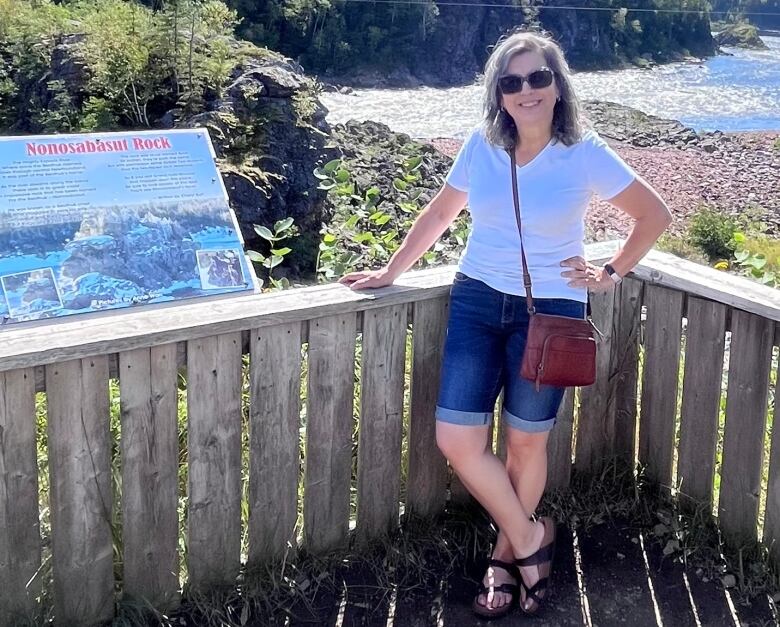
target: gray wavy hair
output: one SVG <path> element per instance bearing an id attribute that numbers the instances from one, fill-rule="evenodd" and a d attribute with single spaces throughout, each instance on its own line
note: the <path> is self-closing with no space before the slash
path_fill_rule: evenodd
<path id="1" fill-rule="evenodd" d="M 508 150 L 515 148 L 519 140 L 515 123 L 511 116 L 501 109 L 501 94 L 498 84 L 499 78 L 504 75 L 511 60 L 516 55 L 532 51 L 540 53 L 544 57 L 546 65 L 554 72 L 554 78 L 560 94 L 560 99 L 555 105 L 552 124 L 552 133 L 554 140 L 559 141 L 568 146 L 580 141 L 583 131 L 583 123 L 580 116 L 580 105 L 571 82 L 571 73 L 560 46 L 550 38 L 529 32 L 518 32 L 501 39 L 494 48 L 486 64 L 484 75 L 483 125 L 487 139 L 492 144 Z"/>

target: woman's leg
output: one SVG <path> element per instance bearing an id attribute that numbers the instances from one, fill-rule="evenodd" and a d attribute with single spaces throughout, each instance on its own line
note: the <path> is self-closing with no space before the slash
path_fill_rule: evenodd
<path id="1" fill-rule="evenodd" d="M 525 510 L 530 514 L 534 513 L 541 499 L 547 481 L 547 444 L 550 432 L 528 433 L 511 428 L 506 428 L 506 448 L 507 454 L 506 469 L 518 499 Z M 510 562 L 513 558 L 512 546 L 506 534 L 500 528 L 493 554 L 493 558 Z M 524 579 L 530 586 L 538 580 L 538 573 L 535 567 L 521 569 Z M 509 595 L 498 593 L 496 603 L 500 605 L 510 600 Z"/>
<path id="2" fill-rule="evenodd" d="M 539 548 L 544 532 L 542 525 L 530 521 L 530 512 L 524 509 L 515 492 L 506 469 L 498 458 L 485 446 L 489 426 L 466 426 L 437 421 L 437 444 L 450 464 L 474 497 L 488 512 L 507 538 L 512 548 L 512 554 L 507 561 L 529 555 Z M 501 604 L 491 602 L 490 607 L 496 607 Z"/>

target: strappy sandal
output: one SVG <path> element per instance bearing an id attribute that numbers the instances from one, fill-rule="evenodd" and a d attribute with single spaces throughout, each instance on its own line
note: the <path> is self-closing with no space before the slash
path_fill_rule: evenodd
<path id="1" fill-rule="evenodd" d="M 540 549 L 528 557 L 516 559 L 514 563 L 518 570 L 520 584 L 525 592 L 525 598 L 520 594 L 520 608 L 526 615 L 535 615 L 541 610 L 550 593 L 550 579 L 554 554 L 556 529 L 554 521 L 547 516 L 540 519 L 544 527 L 544 533 Z M 524 583 L 519 567 L 538 566 L 539 581 L 529 587 Z M 529 608 L 525 607 L 525 603 L 530 598 L 533 603 Z"/>
<path id="2" fill-rule="evenodd" d="M 486 586 L 480 582 L 480 588 L 472 603 L 472 611 L 480 617 L 490 619 L 502 617 L 509 613 L 516 603 L 519 597 L 519 584 L 505 583 L 495 586 Z M 498 608 L 491 608 L 486 605 L 479 603 L 479 597 L 484 594 L 489 594 L 491 590 L 494 592 L 499 592 L 511 595 L 511 600 Z M 510 562 L 506 562 L 496 559 L 490 559 L 488 565 L 495 568 L 500 568 L 504 570 L 518 581 L 520 581 L 520 577 L 519 572 L 514 564 Z"/>

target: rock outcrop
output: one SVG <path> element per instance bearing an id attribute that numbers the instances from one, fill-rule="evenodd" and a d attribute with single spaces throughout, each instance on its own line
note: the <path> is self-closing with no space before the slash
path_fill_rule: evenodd
<path id="1" fill-rule="evenodd" d="M 326 110 L 316 98 L 317 86 L 298 64 L 279 55 L 266 53 L 262 56 L 247 57 L 233 69 L 231 80 L 222 97 L 207 104 L 207 111 L 181 121 L 175 125 L 182 127 L 204 127 L 209 130 L 217 155 L 217 162 L 233 208 L 236 212 L 247 248 L 266 252 L 267 244 L 254 232 L 254 225 L 272 226 L 276 221 L 289 217 L 293 218 L 300 235 L 287 261 L 294 274 L 313 272 L 316 255 L 316 238 L 326 215 L 325 192 L 317 189 L 318 182 L 313 173 L 317 166 L 338 156 L 329 138 L 330 129 L 325 120 Z"/>
<path id="2" fill-rule="evenodd" d="M 745 22 L 741 22 L 728 26 L 715 35 L 715 41 L 720 46 L 745 48 L 750 49 L 766 50 L 768 47 L 760 37 L 758 29 L 754 26 Z"/>

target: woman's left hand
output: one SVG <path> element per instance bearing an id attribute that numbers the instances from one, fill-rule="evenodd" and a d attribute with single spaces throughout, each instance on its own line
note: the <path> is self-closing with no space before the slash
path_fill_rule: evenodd
<path id="1" fill-rule="evenodd" d="M 596 266 L 588 262 L 582 256 L 577 256 L 566 259 L 560 263 L 561 266 L 569 269 L 561 272 L 561 276 L 569 279 L 567 286 L 575 288 L 582 288 L 584 287 L 593 292 L 603 292 L 611 290 L 615 287 L 615 283 L 603 267 Z"/>

